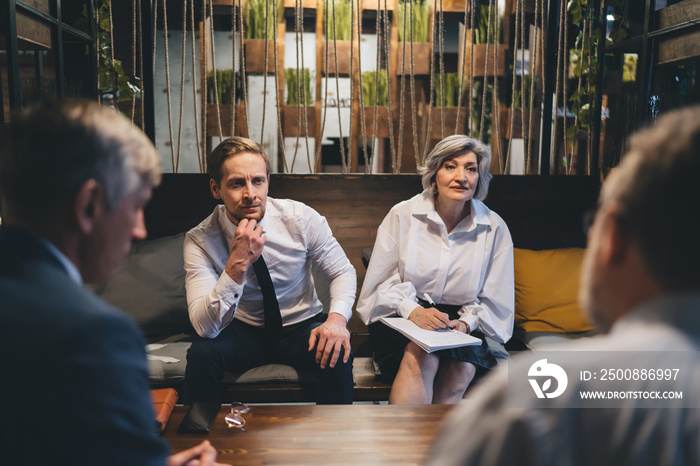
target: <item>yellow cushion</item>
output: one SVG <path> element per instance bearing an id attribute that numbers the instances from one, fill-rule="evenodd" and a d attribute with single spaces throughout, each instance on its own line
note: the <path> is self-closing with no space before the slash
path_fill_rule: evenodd
<path id="1" fill-rule="evenodd" d="M 579 281 L 584 249 L 574 248 L 536 251 L 514 248 L 515 283 L 515 297 L 516 325 L 522 330 L 529 332 L 540 331 L 569 333 L 582 332 L 594 329 L 583 314 L 578 304 Z"/>

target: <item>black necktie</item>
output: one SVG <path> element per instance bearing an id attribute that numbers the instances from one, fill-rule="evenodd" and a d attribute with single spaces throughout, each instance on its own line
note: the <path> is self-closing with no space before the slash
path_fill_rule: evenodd
<path id="1" fill-rule="evenodd" d="M 252 264 L 261 289 L 263 297 L 264 317 L 264 324 L 266 329 L 277 332 L 281 331 L 282 327 L 282 321 L 279 304 L 277 299 L 275 290 L 266 264 L 261 253 L 257 260 Z"/>

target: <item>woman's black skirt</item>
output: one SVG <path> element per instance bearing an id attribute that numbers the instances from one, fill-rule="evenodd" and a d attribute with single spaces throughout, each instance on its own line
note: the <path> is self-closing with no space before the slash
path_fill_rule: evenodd
<path id="1" fill-rule="evenodd" d="M 405 348 L 410 341 L 406 336 L 379 321 L 369 325 L 370 339 L 374 353 L 374 359 L 382 373 L 378 378 L 388 381 L 392 381 L 398 372 Z M 485 336 L 480 331 L 472 331 L 471 335 L 481 340 L 481 345 L 476 345 L 440 350 L 433 353 L 439 356 L 472 363 L 481 371 L 494 367 L 497 363 L 495 358 L 491 353 L 485 340 Z M 439 310 L 448 314 L 451 320 L 458 319 L 461 306 L 439 304 L 434 306 Z M 425 307 L 429 307 L 427 303 L 420 302 Z"/>

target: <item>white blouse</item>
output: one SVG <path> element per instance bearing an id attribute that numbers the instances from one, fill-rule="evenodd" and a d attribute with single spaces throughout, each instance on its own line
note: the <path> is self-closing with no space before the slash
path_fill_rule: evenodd
<path id="1" fill-rule="evenodd" d="M 514 281 L 513 246 L 509 230 L 500 216 L 490 210 L 479 200 L 471 199 L 471 214 L 464 219 L 448 234 L 446 226 L 434 208 L 433 194 L 427 190 L 393 207 L 380 226 L 357 306 L 357 313 L 366 324 L 375 322 L 383 317 L 395 315 L 407 318 L 418 305 L 416 299 L 426 293 L 437 303 L 461 305 L 460 317 L 473 331 L 477 329 L 495 340 L 505 344 L 512 336 L 514 320 Z"/>

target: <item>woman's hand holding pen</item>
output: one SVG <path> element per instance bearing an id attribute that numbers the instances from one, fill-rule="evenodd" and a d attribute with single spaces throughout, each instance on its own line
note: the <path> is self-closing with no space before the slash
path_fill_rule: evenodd
<path id="1" fill-rule="evenodd" d="M 443 330 L 451 328 L 450 322 L 448 314 L 441 312 L 435 308 L 426 308 L 419 306 L 413 310 L 409 316 L 409 320 L 413 321 L 417 325 L 422 328 L 430 330 Z"/>

